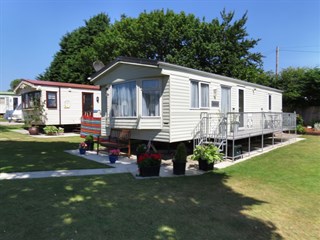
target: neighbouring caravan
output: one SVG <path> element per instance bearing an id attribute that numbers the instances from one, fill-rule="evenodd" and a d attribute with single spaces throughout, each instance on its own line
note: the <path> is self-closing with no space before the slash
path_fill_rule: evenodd
<path id="1" fill-rule="evenodd" d="M 198 139 L 196 145 L 209 139 L 218 139 L 220 144 L 224 144 L 231 139 L 237 139 L 268 134 L 278 131 L 292 130 L 295 125 L 295 114 L 282 113 L 282 91 L 272 88 L 232 78 L 184 67 L 160 61 L 120 57 L 104 67 L 89 78 L 93 84 L 100 86 L 102 99 L 102 120 L 101 133 L 108 135 L 108 130 L 112 128 L 124 128 L 131 129 L 131 135 L 132 139 L 148 140 L 171 143 Z"/>
<path id="2" fill-rule="evenodd" d="M 6 113 L 9 114 L 19 105 L 21 101 L 21 97 L 13 92 L 0 92 L 0 115 L 4 116 Z"/>
<path id="3" fill-rule="evenodd" d="M 34 106 L 35 101 L 40 101 L 42 103 L 44 110 L 42 121 L 42 125 L 79 125 L 81 122 L 81 117 L 84 116 L 100 117 L 101 106 L 100 101 L 100 92 L 99 87 L 90 85 L 77 84 L 60 82 L 33 80 L 22 80 L 15 90 L 16 93 L 21 95 L 22 101 L 22 108 L 24 119 L 27 119 L 29 114 L 31 113 Z"/>

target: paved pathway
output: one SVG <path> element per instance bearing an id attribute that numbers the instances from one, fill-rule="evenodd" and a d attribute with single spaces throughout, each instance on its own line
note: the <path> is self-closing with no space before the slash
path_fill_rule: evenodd
<path id="1" fill-rule="evenodd" d="M 126 157 L 120 157 L 118 161 L 114 164 L 109 163 L 107 155 L 103 154 L 98 155 L 94 152 L 87 151 L 86 155 L 80 155 L 78 150 L 67 150 L 68 153 L 80 156 L 89 160 L 98 162 L 102 164 L 106 164 L 114 166 L 112 168 L 91 169 L 73 170 L 42 171 L 30 172 L 4 173 L 0 173 L 0 180 L 21 179 L 37 178 L 58 177 L 78 176 L 97 175 L 109 174 L 124 173 L 130 173 L 138 179 L 147 179 L 144 177 L 137 177 L 138 169 L 135 157 L 133 157 L 130 159 Z M 241 159 L 234 161 L 225 161 L 214 165 L 218 169 L 224 168 L 249 159 L 253 157 L 267 152 L 276 148 L 284 146 L 295 142 L 304 139 L 302 138 L 296 138 L 296 140 L 291 140 L 280 145 L 271 146 L 267 148 L 264 148 L 264 151 L 251 152 L 250 154 Z M 173 175 L 172 164 L 172 160 L 163 160 L 162 165 L 160 171 L 160 177 L 178 177 L 175 175 Z M 192 161 L 188 161 L 187 166 L 186 172 L 186 176 L 199 175 L 205 173 L 204 171 L 198 170 L 196 162 Z"/>

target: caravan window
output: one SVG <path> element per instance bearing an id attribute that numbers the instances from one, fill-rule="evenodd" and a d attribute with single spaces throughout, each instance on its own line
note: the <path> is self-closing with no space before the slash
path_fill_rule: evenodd
<path id="1" fill-rule="evenodd" d="M 47 104 L 47 108 L 57 108 L 57 92 L 48 92 L 50 91 L 46 92 L 46 96 L 47 102 L 46 100 Z"/>
<path id="2" fill-rule="evenodd" d="M 158 80 L 146 80 L 142 81 L 142 116 L 160 116 L 159 104 L 160 102 L 160 81 Z"/>
<path id="3" fill-rule="evenodd" d="M 40 91 L 36 91 L 34 92 L 30 92 L 22 94 L 22 99 L 23 109 L 33 108 L 35 106 L 36 102 L 39 102 L 40 100 L 41 93 Z"/>
<path id="4" fill-rule="evenodd" d="M 135 117 L 136 115 L 136 83 L 137 82 L 134 81 L 130 82 L 112 85 L 112 104 L 111 115 L 114 117 Z"/>
<path id="5" fill-rule="evenodd" d="M 191 81 L 191 108 L 209 108 L 209 84 L 196 81 Z"/>

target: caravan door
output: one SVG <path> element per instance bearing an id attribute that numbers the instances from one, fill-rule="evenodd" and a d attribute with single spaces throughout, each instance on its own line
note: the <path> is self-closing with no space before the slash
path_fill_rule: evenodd
<path id="1" fill-rule="evenodd" d="M 85 116 L 93 117 L 93 93 L 82 93 L 82 115 Z"/>

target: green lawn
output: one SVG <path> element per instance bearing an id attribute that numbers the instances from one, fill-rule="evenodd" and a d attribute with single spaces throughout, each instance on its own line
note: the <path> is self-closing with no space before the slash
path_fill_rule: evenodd
<path id="1" fill-rule="evenodd" d="M 30 171 L 53 170 L 83 169 L 90 168 L 107 168 L 108 166 L 87 160 L 83 158 L 66 153 L 64 150 L 78 149 L 78 143 L 84 140 L 79 137 L 41 138 L 37 138 L 19 133 L 13 132 L 10 130 L 17 128 L 18 130 L 21 126 L 0 126 L 0 172 L 19 172 Z"/>
<path id="2" fill-rule="evenodd" d="M 16 239 L 154 239 L 319 239 L 320 213 L 320 158 L 319 153 L 320 137 L 308 137 L 303 141 L 278 149 L 247 161 L 222 170 L 212 172 L 201 176 L 136 180 L 129 174 L 122 174 L 98 176 L 72 177 L 24 180 L 0 180 L 0 224 L 1 240 Z"/>

